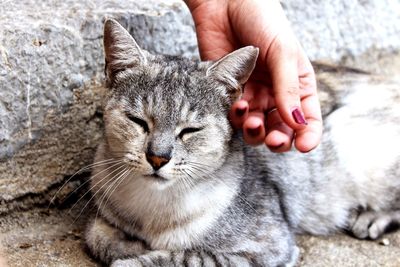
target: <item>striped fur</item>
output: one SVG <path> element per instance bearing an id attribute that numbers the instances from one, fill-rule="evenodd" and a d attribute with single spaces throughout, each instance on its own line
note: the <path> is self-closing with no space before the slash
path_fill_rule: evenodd
<path id="1" fill-rule="evenodd" d="M 105 46 L 109 92 L 104 109 L 105 133 L 95 159 L 96 164 L 91 179 L 91 191 L 99 212 L 87 227 L 86 242 L 92 254 L 102 262 L 118 266 L 294 266 L 299 255 L 294 238 L 295 233 L 329 234 L 342 229 L 350 230 L 359 238 L 378 238 L 389 224 L 399 222 L 400 196 L 400 137 L 399 108 L 394 105 L 382 106 L 382 101 L 389 103 L 400 96 L 399 90 L 378 91 L 373 88 L 356 88 L 326 117 L 326 131 L 321 145 L 312 153 L 302 154 L 294 151 L 283 154 L 273 154 L 263 147 L 250 147 L 244 144 L 241 135 L 231 128 L 227 116 L 231 103 L 239 97 L 243 86 L 253 69 L 257 58 L 258 50 L 252 47 L 241 48 L 217 62 L 199 62 L 177 57 L 155 56 L 141 50 L 131 36 L 116 21 L 108 20 L 105 26 Z M 157 169 L 152 167 L 149 157 L 161 157 L 165 165 Z"/>

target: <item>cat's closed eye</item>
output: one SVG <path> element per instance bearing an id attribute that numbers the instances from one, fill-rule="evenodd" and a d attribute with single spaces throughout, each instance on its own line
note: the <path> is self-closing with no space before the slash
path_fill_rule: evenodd
<path id="1" fill-rule="evenodd" d="M 126 113 L 127 118 L 138 125 L 143 129 L 145 133 L 149 133 L 149 127 L 146 121 L 137 117 L 136 117 L 129 113 Z"/>
<path id="2" fill-rule="evenodd" d="M 178 136 L 179 136 L 180 139 L 182 139 L 185 135 L 201 131 L 202 129 L 203 128 L 187 127 L 189 128 L 185 128 L 182 130 L 181 131 Z"/>

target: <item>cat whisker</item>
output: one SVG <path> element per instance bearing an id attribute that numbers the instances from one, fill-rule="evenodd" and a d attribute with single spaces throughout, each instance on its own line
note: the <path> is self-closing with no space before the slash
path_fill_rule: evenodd
<path id="1" fill-rule="evenodd" d="M 112 191 L 109 195 L 105 203 L 107 203 L 110 197 L 121 184 L 130 174 L 133 169 L 134 168 L 129 168 L 127 173 L 114 188 Z"/>
<path id="2" fill-rule="evenodd" d="M 79 188 L 83 186 L 87 183 L 91 181 L 92 179 L 109 170 L 123 163 L 123 161 L 116 161 L 118 162 L 113 162 L 113 165 L 109 166 L 106 168 L 102 170 L 94 175 L 93 175 L 86 181 L 71 193 L 71 195 L 74 191 L 79 190 Z M 85 195 L 81 197 L 75 204 L 81 200 Z M 87 194 L 92 188 L 85 193 Z M 73 208 L 72 206 L 71 210 Z M 98 184 L 94 185 L 95 186 Z"/>
<path id="3" fill-rule="evenodd" d="M 210 173 L 205 171 L 205 170 L 210 169 L 212 169 L 212 166 L 202 163 L 190 161 L 186 161 L 186 164 L 191 167 L 195 167 L 202 172 L 203 175 L 211 175 L 211 171 Z"/>
<path id="4" fill-rule="evenodd" d="M 127 149 L 127 151 L 121 150 L 112 150 L 109 152 L 114 153 L 128 153 L 132 154 L 132 151 L 128 151 Z"/>
<path id="5" fill-rule="evenodd" d="M 92 176 L 90 177 L 92 178 L 88 179 L 73 191 L 64 199 L 67 199 L 75 192 L 81 188 L 86 184 L 90 182 L 91 180 L 92 179 L 96 177 L 102 173 L 114 167 L 115 167 L 121 163 L 123 163 L 122 159 L 121 161 L 119 161 L 113 164 L 113 165 L 106 168 Z M 76 202 L 79 202 L 80 198 L 79 200 Z"/>
<path id="6" fill-rule="evenodd" d="M 119 175 L 116 179 L 112 179 L 113 181 L 107 188 L 102 195 L 100 199 L 100 200 L 96 214 L 95 219 L 96 221 L 98 216 L 98 215 L 105 197 L 107 197 L 107 199 L 104 204 L 105 206 L 113 193 L 120 184 L 124 179 L 125 177 L 129 175 L 129 174 L 132 169 L 130 168 L 125 168 L 123 173 Z M 115 187 L 113 186 L 116 185 Z M 107 196 L 108 194 L 108 198 Z"/>
<path id="7" fill-rule="evenodd" d="M 82 214 L 83 212 L 89 204 L 100 191 L 106 186 L 110 183 L 112 183 L 114 180 L 111 178 L 96 191 L 90 198 L 86 203 L 83 208 L 82 208 L 80 212 L 73 222 L 73 224 L 77 221 Z M 112 177 L 118 176 L 127 169 L 122 169 L 124 170 L 120 171 L 115 175 Z M 125 166 L 121 166 L 117 169 L 119 170 L 122 168 L 120 167 L 126 168 Z M 93 188 L 88 191 L 89 192 L 91 192 Z M 105 179 L 108 175 L 106 177 L 101 180 L 101 181 Z"/>
<path id="8" fill-rule="evenodd" d="M 80 197 L 76 203 L 71 207 L 69 212 L 71 212 L 76 205 L 89 193 L 99 184 L 101 183 L 111 175 L 116 172 L 120 170 L 120 169 L 125 167 L 126 166 L 122 165 L 116 168 L 116 169 L 112 171 L 104 177 L 89 189 L 84 195 Z M 102 186 L 101 186 L 99 190 L 92 196 L 83 208 L 80 214 L 81 214 L 86 207 L 93 198 L 97 193 L 97 192 L 103 188 L 103 186 L 108 184 L 109 181 L 108 181 Z M 118 165 L 120 163 L 117 163 L 114 167 Z M 112 181 L 111 178 L 110 181 Z"/>
<path id="9" fill-rule="evenodd" d="M 49 203 L 48 208 L 49 209 L 52 204 L 53 204 L 55 199 L 57 196 L 65 187 L 76 175 L 85 171 L 92 168 L 115 163 L 122 160 L 113 158 L 111 159 L 104 160 L 90 164 L 82 168 L 76 172 L 64 182 L 62 186 L 59 188 L 51 199 Z M 67 196 L 65 199 L 66 199 L 69 197 L 86 183 L 85 181 L 85 183 L 81 185 Z"/>
<path id="10" fill-rule="evenodd" d="M 195 179 L 188 171 L 190 170 L 180 169 L 178 170 L 185 175 L 180 179 L 180 181 L 184 187 L 182 191 L 189 189 L 195 186 L 195 183 L 194 185 L 193 180 Z M 187 177 L 187 175 L 190 178 L 189 180 Z"/>

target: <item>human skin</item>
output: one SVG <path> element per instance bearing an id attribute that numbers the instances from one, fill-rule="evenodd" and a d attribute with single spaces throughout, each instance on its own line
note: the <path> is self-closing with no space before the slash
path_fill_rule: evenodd
<path id="1" fill-rule="evenodd" d="M 244 138 L 246 142 L 252 145 L 256 145 L 264 143 L 274 152 L 282 152 L 290 150 L 293 142 L 298 151 L 307 152 L 316 147 L 320 142 L 322 131 L 322 121 L 314 71 L 308 58 L 297 40 L 281 7 L 278 0 L 185 0 L 190 10 L 195 24 L 200 54 L 202 60 L 216 60 L 241 47 L 251 45 L 258 47 L 260 52 L 256 68 L 244 89 L 242 99 L 233 104 L 230 113 L 230 118 L 234 126 L 243 129 Z"/>

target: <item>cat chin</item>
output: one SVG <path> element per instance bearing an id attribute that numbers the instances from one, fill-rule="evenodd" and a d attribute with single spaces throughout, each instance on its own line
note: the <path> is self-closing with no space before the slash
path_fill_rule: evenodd
<path id="1" fill-rule="evenodd" d="M 140 179 L 144 184 L 145 186 L 160 191 L 164 190 L 168 188 L 172 185 L 174 184 L 174 179 L 169 179 L 164 176 L 162 176 L 158 174 L 150 174 L 146 175 L 142 175 L 141 174 Z"/>

